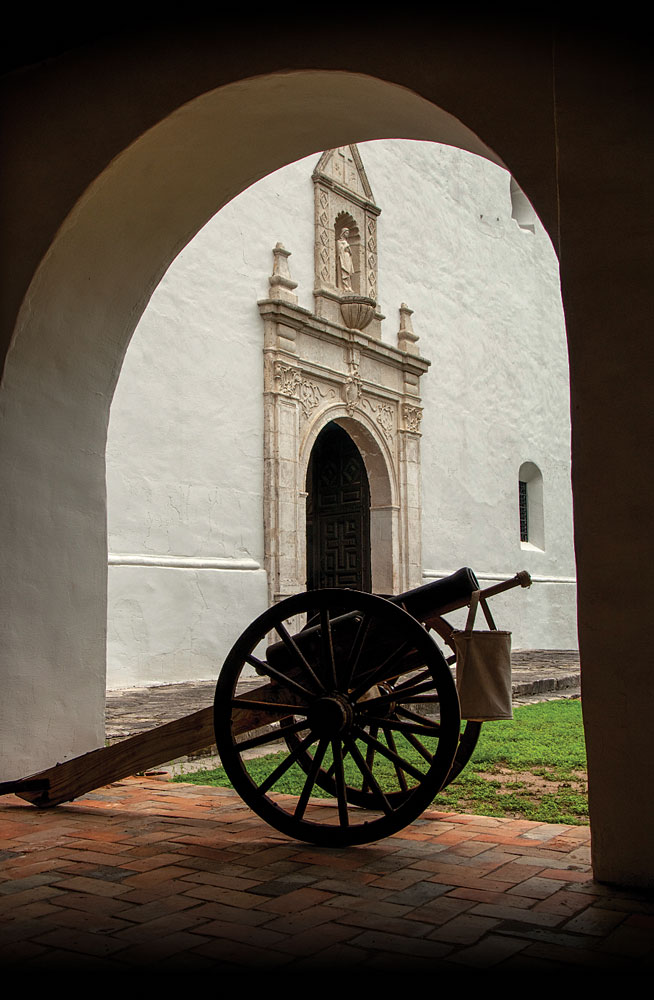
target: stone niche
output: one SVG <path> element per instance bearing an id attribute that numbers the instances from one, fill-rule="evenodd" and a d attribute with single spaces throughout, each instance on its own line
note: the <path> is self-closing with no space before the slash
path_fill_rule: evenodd
<path id="1" fill-rule="evenodd" d="M 338 323 L 344 323 L 342 308 L 343 300 L 357 297 L 369 299 L 372 306 L 365 327 L 369 335 L 380 339 L 383 316 L 377 311 L 378 289 L 377 260 L 377 219 L 381 211 L 375 202 L 356 144 L 324 152 L 313 173 L 315 234 L 314 253 L 315 285 L 314 290 L 316 314 Z"/>
<path id="2" fill-rule="evenodd" d="M 395 593 L 422 584 L 420 437 L 421 408 L 420 380 L 430 363 L 420 356 L 408 306 L 400 304 L 396 346 L 381 341 L 383 317 L 378 309 L 377 220 L 381 210 L 375 204 L 357 146 L 351 145 L 323 153 L 313 174 L 315 193 L 315 312 L 299 306 L 289 266 L 290 251 L 278 243 L 274 249 L 269 297 L 257 303 L 264 322 L 264 509 L 265 557 L 271 603 L 306 588 L 306 523 L 307 471 L 313 446 L 321 430 L 333 420 L 349 434 L 363 457 L 370 488 L 370 555 L 373 593 Z"/>

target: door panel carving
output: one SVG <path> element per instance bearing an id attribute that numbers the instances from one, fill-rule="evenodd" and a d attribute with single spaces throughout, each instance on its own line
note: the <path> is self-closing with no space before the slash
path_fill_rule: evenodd
<path id="1" fill-rule="evenodd" d="M 313 448 L 307 478 L 307 589 L 322 587 L 346 587 L 369 591 L 371 586 L 370 559 L 370 497 L 368 479 L 361 454 L 348 434 L 336 424 L 330 423 L 320 434 Z"/>

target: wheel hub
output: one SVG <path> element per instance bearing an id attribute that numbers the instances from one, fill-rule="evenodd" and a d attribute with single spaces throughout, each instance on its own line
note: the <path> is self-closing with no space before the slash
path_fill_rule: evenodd
<path id="1" fill-rule="evenodd" d="M 343 696 L 336 694 L 318 699 L 312 706 L 308 715 L 308 721 L 312 729 L 321 737 L 334 737 L 350 729 L 354 715 L 350 702 Z"/>

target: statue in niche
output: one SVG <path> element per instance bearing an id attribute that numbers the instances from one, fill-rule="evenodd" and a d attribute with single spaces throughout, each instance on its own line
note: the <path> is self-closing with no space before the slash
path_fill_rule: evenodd
<path id="1" fill-rule="evenodd" d="M 354 270 L 354 266 L 352 252 L 348 240 L 349 232 L 349 228 L 343 228 L 337 241 L 337 253 L 338 267 L 337 284 L 343 289 L 349 292 L 353 292 L 352 283 L 352 277 Z"/>

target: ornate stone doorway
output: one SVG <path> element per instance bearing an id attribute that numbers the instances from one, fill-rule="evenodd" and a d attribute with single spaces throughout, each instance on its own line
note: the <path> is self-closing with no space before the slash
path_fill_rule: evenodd
<path id="1" fill-rule="evenodd" d="M 411 321 L 412 310 L 401 302 L 396 344 L 381 340 L 383 315 L 378 311 L 377 220 L 381 210 L 376 204 L 356 145 L 325 151 L 314 170 L 314 313 L 299 305 L 289 265 L 290 251 L 279 242 L 273 250 L 273 272 L 269 280 L 269 297 L 258 302 L 264 325 L 264 538 L 270 604 L 309 586 L 340 586 L 385 593 L 398 593 L 422 584 L 420 470 L 421 379 L 431 363 L 421 356 Z M 339 437 L 348 450 L 341 467 L 340 501 L 327 511 L 328 484 L 315 479 L 333 468 L 327 443 Z M 345 481 L 349 475 L 359 479 L 366 498 L 344 500 L 352 484 Z M 316 495 L 325 508 L 316 511 Z"/>
<path id="2" fill-rule="evenodd" d="M 346 587 L 367 591 L 371 589 L 370 521 L 370 490 L 363 457 L 348 432 L 331 421 L 320 433 L 312 450 L 307 473 L 307 508 L 306 515 L 307 547 L 307 589 L 326 587 Z"/>

